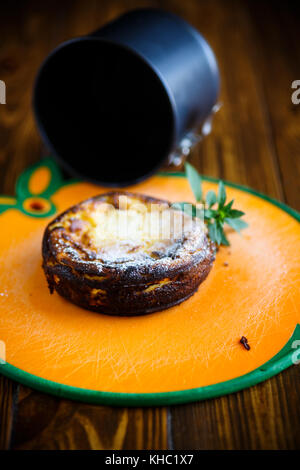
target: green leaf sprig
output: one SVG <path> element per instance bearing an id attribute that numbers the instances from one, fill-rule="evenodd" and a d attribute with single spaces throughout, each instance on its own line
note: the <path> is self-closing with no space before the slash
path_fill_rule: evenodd
<path id="1" fill-rule="evenodd" d="M 207 225 L 210 239 L 218 245 L 222 245 L 229 246 L 230 244 L 224 232 L 224 225 L 226 224 L 238 232 L 249 226 L 241 217 L 245 215 L 244 212 L 232 208 L 234 200 L 227 202 L 226 199 L 226 191 L 223 181 L 219 182 L 217 195 L 213 190 L 208 191 L 204 198 L 203 196 L 202 183 L 201 177 L 195 168 L 191 164 L 187 163 L 185 165 L 186 174 L 197 203 L 202 203 L 203 209 L 202 214 Z M 196 205 L 192 205 L 192 214 L 193 216 L 199 213 L 196 209 Z M 179 208 L 177 209 L 182 209 L 186 203 L 179 203 L 175 205 Z"/>

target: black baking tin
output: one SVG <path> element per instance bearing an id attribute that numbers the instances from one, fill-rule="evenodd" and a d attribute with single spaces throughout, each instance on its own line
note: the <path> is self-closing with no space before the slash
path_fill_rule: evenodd
<path id="1" fill-rule="evenodd" d="M 198 31 L 178 16 L 158 9 L 143 9 L 130 11 L 90 35 L 73 39 L 58 46 L 43 62 L 35 82 L 33 103 L 35 116 L 41 136 L 51 151 L 71 174 L 107 186 L 125 186 L 145 179 L 154 173 L 165 163 L 187 134 L 194 130 L 209 117 L 217 100 L 219 89 L 219 73 L 215 57 L 210 47 Z"/>

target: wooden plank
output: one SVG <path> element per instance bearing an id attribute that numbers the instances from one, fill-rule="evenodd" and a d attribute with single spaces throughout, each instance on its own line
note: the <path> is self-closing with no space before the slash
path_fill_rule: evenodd
<path id="1" fill-rule="evenodd" d="M 14 382 L 0 375 L 0 450 L 6 450 L 10 448 L 12 438 L 14 421 L 16 413 L 16 405 L 18 393 L 18 385 Z"/>
<path id="2" fill-rule="evenodd" d="M 282 198 L 283 192 L 278 167 L 276 152 L 272 139 L 272 132 L 266 112 L 261 78 L 257 61 L 255 40 L 247 12 L 241 2 L 231 1 L 214 0 L 209 2 L 188 2 L 189 8 L 184 11 L 186 18 L 199 29 L 211 44 L 215 52 L 219 65 L 221 77 L 221 90 L 220 101 L 223 105 L 215 118 L 212 134 L 201 143 L 193 153 L 192 160 L 203 174 L 215 176 L 250 186 L 277 198 Z"/>
<path id="3" fill-rule="evenodd" d="M 172 409 L 172 436 L 174 447 L 178 449 L 231 449 L 235 450 L 274 449 L 299 449 L 300 444 L 299 429 L 300 407 L 296 405 L 299 403 L 299 369 L 295 367 L 264 383 L 247 390 L 228 396 L 195 404 L 191 406 L 185 405 Z"/>
<path id="4" fill-rule="evenodd" d="M 255 31 L 255 36 L 259 44 L 259 67 L 263 82 L 263 91 L 268 110 L 270 126 L 272 127 L 272 136 L 278 157 L 280 174 L 284 184 L 284 194 L 287 203 L 300 211 L 300 137 L 299 133 L 300 123 L 300 105 L 293 104 L 291 100 L 293 89 L 291 88 L 292 82 L 300 77 L 300 50 L 299 46 L 300 38 L 299 32 L 300 28 L 300 2 L 282 2 L 278 1 L 270 3 L 266 2 L 253 2 L 249 1 L 249 11 Z"/>
<path id="5" fill-rule="evenodd" d="M 20 399 L 18 405 L 18 415 L 15 428 L 14 449 L 36 449 L 49 450 L 58 449 L 62 450 L 83 449 L 99 450 L 104 449 L 167 449 L 167 412 L 165 408 L 130 409 L 124 408 L 116 408 L 90 405 L 57 398 L 21 387 Z"/>

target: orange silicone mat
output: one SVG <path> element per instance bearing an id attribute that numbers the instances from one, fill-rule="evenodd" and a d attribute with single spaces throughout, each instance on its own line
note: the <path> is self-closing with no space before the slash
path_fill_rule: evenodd
<path id="1" fill-rule="evenodd" d="M 295 345 L 289 338 L 298 338 L 300 332 L 296 329 L 300 316 L 299 262 L 300 244 L 300 225 L 297 213 L 248 189 L 226 185 L 228 199 L 234 198 L 237 207 L 245 212 L 249 227 L 240 235 L 230 230 L 226 232 L 232 246 L 220 248 L 211 272 L 196 294 L 181 304 L 161 312 L 139 317 L 111 317 L 87 311 L 67 302 L 56 293 L 50 295 L 41 265 L 41 242 L 44 228 L 55 214 L 82 200 L 108 190 L 88 183 L 76 182 L 63 183 L 56 164 L 50 159 L 46 159 L 22 174 L 18 181 L 16 198 L 0 197 L 0 338 L 2 350 L 6 349 L 6 361 L 0 365 L 2 373 L 30 386 L 52 393 L 90 402 L 120 404 L 156 404 L 184 402 L 229 393 L 266 379 L 295 362 Z M 179 175 L 158 175 L 129 189 L 173 201 L 194 201 L 187 179 Z M 239 342 L 240 336 L 246 336 L 251 347 L 249 352 Z M 204 191 L 217 188 L 217 182 L 204 181 Z"/>

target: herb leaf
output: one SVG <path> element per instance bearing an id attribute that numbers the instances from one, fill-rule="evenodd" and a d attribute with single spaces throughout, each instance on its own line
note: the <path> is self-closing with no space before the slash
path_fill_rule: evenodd
<path id="1" fill-rule="evenodd" d="M 210 207 L 216 203 L 217 202 L 217 198 L 215 192 L 211 190 L 206 194 L 206 204 Z"/>
<path id="2" fill-rule="evenodd" d="M 225 218 L 224 221 L 236 231 L 239 232 L 243 229 L 247 227 L 248 227 L 248 225 L 244 220 L 233 218 Z"/>
<path id="3" fill-rule="evenodd" d="M 223 226 L 222 228 L 222 235 L 221 244 L 225 246 L 230 246 L 230 244 L 224 232 Z"/>
<path id="4" fill-rule="evenodd" d="M 221 244 L 222 236 L 222 234 L 218 226 L 217 225 L 216 221 L 209 223 L 208 228 L 210 238 L 214 241 L 219 245 Z"/>
<path id="5" fill-rule="evenodd" d="M 243 217 L 241 216 L 245 215 L 245 213 L 241 211 L 233 209 L 227 212 L 230 218 L 238 218 Z"/>
<path id="6" fill-rule="evenodd" d="M 218 200 L 219 206 L 223 207 L 225 203 L 226 199 L 226 192 L 224 184 L 221 180 L 219 183 L 218 192 Z"/>
<path id="7" fill-rule="evenodd" d="M 198 172 L 197 171 L 191 164 L 185 162 L 185 166 L 186 174 L 192 190 L 197 202 L 200 202 L 202 199 L 202 179 Z"/>
<path id="8" fill-rule="evenodd" d="M 174 208 L 183 211 L 193 217 L 199 217 L 206 222 L 210 239 L 218 245 L 222 245 L 229 246 L 230 244 L 224 231 L 224 225 L 227 224 L 236 231 L 239 232 L 248 226 L 248 224 L 240 218 L 246 214 L 243 212 L 232 208 L 234 200 L 232 200 L 226 204 L 226 190 L 223 182 L 219 180 L 218 191 L 218 195 L 212 190 L 208 191 L 204 200 L 202 189 L 202 181 L 201 177 L 195 168 L 187 162 L 185 166 L 187 177 L 197 202 L 203 203 L 200 210 L 198 206 L 183 202 L 176 203 L 171 206 Z"/>
<path id="9" fill-rule="evenodd" d="M 227 211 L 225 212 L 229 212 L 230 211 L 234 201 L 233 199 L 223 208 Z"/>
<path id="10" fill-rule="evenodd" d="M 215 218 L 215 217 L 217 213 L 218 212 L 211 209 L 205 209 L 204 212 L 204 216 L 206 220 L 211 220 L 209 219 Z"/>

